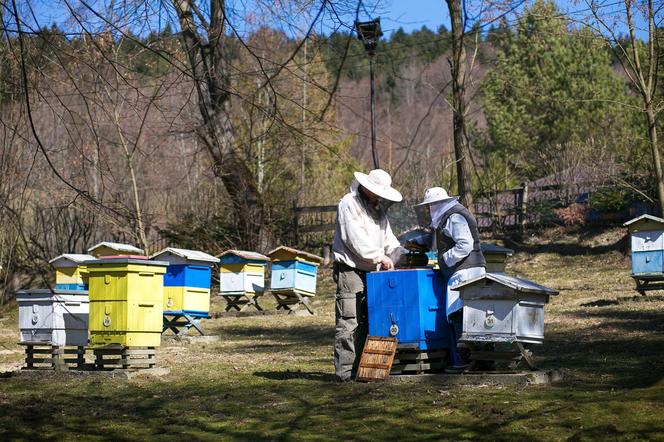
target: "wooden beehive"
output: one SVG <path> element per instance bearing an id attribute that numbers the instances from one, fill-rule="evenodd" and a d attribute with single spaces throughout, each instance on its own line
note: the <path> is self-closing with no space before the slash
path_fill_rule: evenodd
<path id="1" fill-rule="evenodd" d="M 49 261 L 56 271 L 56 289 L 63 290 L 87 290 L 87 270 L 84 261 L 95 260 L 94 256 L 87 254 L 63 254 Z"/>
<path id="2" fill-rule="evenodd" d="M 220 295 L 251 295 L 262 294 L 264 291 L 265 268 L 269 259 L 268 257 L 259 253 L 255 252 L 236 250 L 227 250 L 218 256 L 220 264 Z"/>
<path id="3" fill-rule="evenodd" d="M 118 345 L 136 347 L 155 347 L 160 345 L 163 321 L 163 276 L 168 266 L 167 262 L 142 259 L 120 258 L 109 258 L 86 262 L 89 276 L 90 314 L 89 330 L 90 334 L 90 346 Z"/>
<path id="4" fill-rule="evenodd" d="M 209 317 L 210 303 L 210 293 L 212 266 L 220 260 L 215 257 L 203 252 L 169 247 L 152 255 L 151 259 L 164 261 L 170 263 L 164 276 L 164 293 L 163 308 L 164 312 L 182 312 L 191 316 L 202 317 Z"/>
<path id="5" fill-rule="evenodd" d="M 316 292 L 317 272 L 318 267 L 323 260 L 323 258 L 313 254 L 285 246 L 281 246 L 268 253 L 271 261 L 271 274 L 270 291 L 276 293 L 297 293 L 304 296 L 314 296 Z"/>
<path id="6" fill-rule="evenodd" d="M 19 306 L 19 326 L 21 342 L 38 343 L 60 346 L 84 346 L 88 344 L 89 299 L 87 291 L 75 290 L 65 290 L 33 289 L 16 292 L 16 299 Z"/>

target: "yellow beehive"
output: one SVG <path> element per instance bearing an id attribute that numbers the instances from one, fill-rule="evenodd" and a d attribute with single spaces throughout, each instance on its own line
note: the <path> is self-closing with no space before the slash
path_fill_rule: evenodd
<path id="1" fill-rule="evenodd" d="M 90 260 L 95 260 L 94 256 L 85 254 L 63 254 L 49 261 L 56 271 L 56 289 L 63 290 L 87 290 L 88 283 L 86 266 L 84 262 Z"/>
<path id="2" fill-rule="evenodd" d="M 152 261 L 128 258 L 110 258 L 86 262 L 89 276 L 90 313 L 89 326 L 91 346 L 101 346 L 114 344 L 132 347 L 159 347 L 163 322 L 162 318 L 163 310 L 162 306 L 164 293 L 163 278 L 168 262 Z"/>

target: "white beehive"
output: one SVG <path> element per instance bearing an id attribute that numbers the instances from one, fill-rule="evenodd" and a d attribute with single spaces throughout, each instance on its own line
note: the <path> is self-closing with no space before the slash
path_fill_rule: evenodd
<path id="1" fill-rule="evenodd" d="M 463 312 L 463 331 L 460 341 L 479 342 L 503 342 L 542 343 L 544 339 L 544 306 L 548 303 L 550 296 L 557 295 L 558 291 L 551 289 L 521 278 L 511 277 L 501 273 L 487 273 L 452 287 L 452 289 L 460 291 L 460 296 L 464 303 Z"/>
<path id="2" fill-rule="evenodd" d="M 21 342 L 39 343 L 62 346 L 87 346 L 88 340 L 89 298 L 87 291 L 73 290 L 63 290 L 35 289 L 16 292 L 16 297 L 19 307 L 19 326 Z"/>

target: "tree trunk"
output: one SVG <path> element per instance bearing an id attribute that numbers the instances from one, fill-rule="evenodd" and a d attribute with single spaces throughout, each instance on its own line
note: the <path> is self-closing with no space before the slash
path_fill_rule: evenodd
<path id="1" fill-rule="evenodd" d="M 654 111 L 652 108 L 652 101 L 646 105 L 646 112 L 648 123 L 648 134 L 653 161 L 653 165 L 656 177 L 660 211 L 660 216 L 664 216 L 664 175 L 662 169 L 660 152 L 658 146 L 658 138 L 656 116 Z"/>
<path id="2" fill-rule="evenodd" d="M 263 240 L 263 199 L 250 169 L 235 150 L 235 132 L 231 118 L 231 88 L 227 65 L 228 59 L 227 48 L 223 41 L 225 37 L 225 0 L 210 0 L 210 22 L 206 29 L 207 35 L 199 35 L 193 15 L 192 0 L 172 0 L 177 13 L 181 29 L 181 39 L 189 60 L 192 76 L 197 92 L 199 110 L 203 123 L 198 132 L 212 158 L 215 176 L 220 178 L 231 199 L 241 240 L 243 246 L 251 248 L 264 248 Z"/>
<path id="3" fill-rule="evenodd" d="M 457 185 L 461 201 L 472 213 L 473 209 L 473 199 L 471 191 L 471 184 L 470 173 L 471 169 L 470 152 L 470 144 L 467 136 L 466 125 L 466 93 L 465 89 L 466 81 L 466 53 L 464 42 L 463 14 L 461 0 L 446 0 L 449 12 L 451 24 L 452 46 L 451 72 L 452 76 L 453 137 L 457 176 Z"/>

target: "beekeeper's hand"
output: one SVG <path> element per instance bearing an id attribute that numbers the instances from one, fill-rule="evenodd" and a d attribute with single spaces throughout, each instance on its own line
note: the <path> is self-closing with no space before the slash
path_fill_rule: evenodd
<path id="1" fill-rule="evenodd" d="M 392 270 L 395 268 L 392 259 L 386 256 L 381 260 L 380 264 L 381 270 Z"/>

